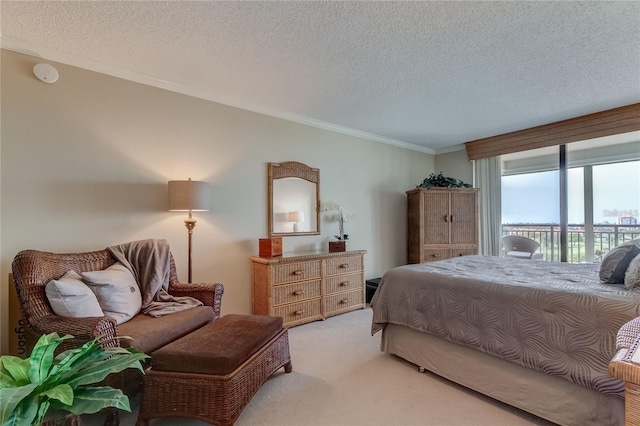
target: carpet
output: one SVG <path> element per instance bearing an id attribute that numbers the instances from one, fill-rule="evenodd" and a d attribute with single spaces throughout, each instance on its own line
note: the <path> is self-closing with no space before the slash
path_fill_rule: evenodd
<path id="1" fill-rule="evenodd" d="M 293 373 L 285 374 L 282 368 L 264 384 L 236 421 L 236 426 L 263 425 L 273 426 L 332 425 L 357 426 L 361 425 L 436 426 L 497 426 L 554 425 L 544 420 L 467 389 L 430 373 L 419 373 L 417 366 L 394 356 L 387 355 L 379 350 L 380 335 L 370 336 L 372 311 L 368 308 L 288 329 L 293 368 Z M 152 426 L 187 425 L 194 426 L 207 425 L 201 421 L 177 418 L 165 418 L 151 421 Z M 137 399 L 133 399 L 134 413 L 121 413 L 121 425 L 135 425 Z M 93 415 L 81 424 L 91 424 L 98 420 Z"/>

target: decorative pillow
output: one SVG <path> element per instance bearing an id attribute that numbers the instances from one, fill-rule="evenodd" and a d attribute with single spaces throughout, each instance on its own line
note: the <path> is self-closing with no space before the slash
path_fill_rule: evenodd
<path id="1" fill-rule="evenodd" d="M 50 281 L 45 287 L 45 292 L 53 310 L 56 315 L 67 317 L 102 317 L 104 314 L 95 295 L 87 285 L 82 280 L 81 276 L 72 270 L 64 274 L 60 279 Z"/>
<path id="2" fill-rule="evenodd" d="M 81 273 L 83 280 L 95 294 L 102 309 L 105 315 L 115 318 L 118 324 L 122 324 L 132 318 L 140 311 L 142 301 L 140 291 L 136 281 L 132 274 L 125 266 L 120 263 L 116 263 L 105 270 L 87 272 Z"/>
<path id="3" fill-rule="evenodd" d="M 602 282 L 610 284 L 623 284 L 625 279 L 625 273 L 631 262 L 640 252 L 640 239 L 636 239 L 624 243 L 611 250 L 604 258 L 601 265 L 599 275 Z"/>
<path id="4" fill-rule="evenodd" d="M 637 255 L 631 262 L 626 272 L 625 277 L 624 283 L 626 288 L 631 289 L 640 289 L 640 255 Z"/>

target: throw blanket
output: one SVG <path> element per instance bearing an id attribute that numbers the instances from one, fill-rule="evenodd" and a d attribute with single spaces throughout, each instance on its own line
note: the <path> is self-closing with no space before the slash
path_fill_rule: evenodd
<path id="1" fill-rule="evenodd" d="M 404 326 L 458 343 L 547 374 L 561 377 L 567 380 L 604 393 L 622 396 L 624 392 L 624 383 L 608 375 L 608 363 L 616 352 L 616 335 L 622 325 L 640 315 L 640 292 L 629 291 L 623 285 L 608 285 L 600 283 L 597 264 L 574 264 L 478 256 L 465 256 L 440 261 L 394 268 L 385 274 L 371 303 L 373 310 L 372 334 L 382 329 L 389 323 Z"/>
<path id="2" fill-rule="evenodd" d="M 142 297 L 142 313 L 154 317 L 159 317 L 202 305 L 199 300 L 189 297 L 174 297 L 168 293 L 170 269 L 170 253 L 169 244 L 164 239 L 151 239 L 147 240 L 135 241 L 106 248 L 116 259 L 132 272 L 140 288 Z"/>

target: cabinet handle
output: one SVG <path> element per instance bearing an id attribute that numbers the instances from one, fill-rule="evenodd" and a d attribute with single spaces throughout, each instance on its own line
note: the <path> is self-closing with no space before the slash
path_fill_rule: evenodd
<path id="1" fill-rule="evenodd" d="M 302 315 L 304 312 L 304 310 L 300 309 L 302 310 L 296 310 L 294 313 L 294 315 Z"/>
<path id="2" fill-rule="evenodd" d="M 436 258 L 439 257 L 439 254 L 434 253 L 433 252 L 432 257 Z"/>
<path id="3" fill-rule="evenodd" d="M 347 263 L 343 264 L 342 265 L 341 263 L 340 268 L 348 268 L 349 266 L 349 264 Z"/>
<path id="4" fill-rule="evenodd" d="M 343 282 L 342 282 L 338 285 L 342 286 L 346 286 L 350 283 L 347 281 Z"/>
<path id="5" fill-rule="evenodd" d="M 295 275 L 303 275 L 304 271 L 300 270 L 297 270 L 292 273 Z"/>
<path id="6" fill-rule="evenodd" d="M 451 215 L 450 218 L 451 223 L 453 223 L 455 220 L 455 216 L 453 215 Z"/>
<path id="7" fill-rule="evenodd" d="M 445 215 L 444 217 L 444 221 L 447 222 L 449 222 L 449 215 Z"/>
<path id="8" fill-rule="evenodd" d="M 459 253 L 458 256 L 464 256 L 464 254 L 463 253 Z"/>
<path id="9" fill-rule="evenodd" d="M 304 291 L 302 290 L 297 290 L 296 292 L 295 290 L 293 294 L 296 295 L 303 295 L 304 293 Z"/>
<path id="10" fill-rule="evenodd" d="M 345 304 L 343 303 L 348 303 L 349 301 L 349 299 L 342 299 L 340 303 Z"/>

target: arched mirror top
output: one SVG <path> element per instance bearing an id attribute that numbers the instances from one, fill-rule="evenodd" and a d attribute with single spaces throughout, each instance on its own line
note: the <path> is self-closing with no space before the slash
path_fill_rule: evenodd
<path id="1" fill-rule="evenodd" d="M 319 206 L 319 188 L 320 174 L 319 169 L 310 167 L 302 163 L 292 161 L 279 163 L 268 163 L 268 228 L 269 236 L 282 236 L 315 235 L 320 234 Z"/>

